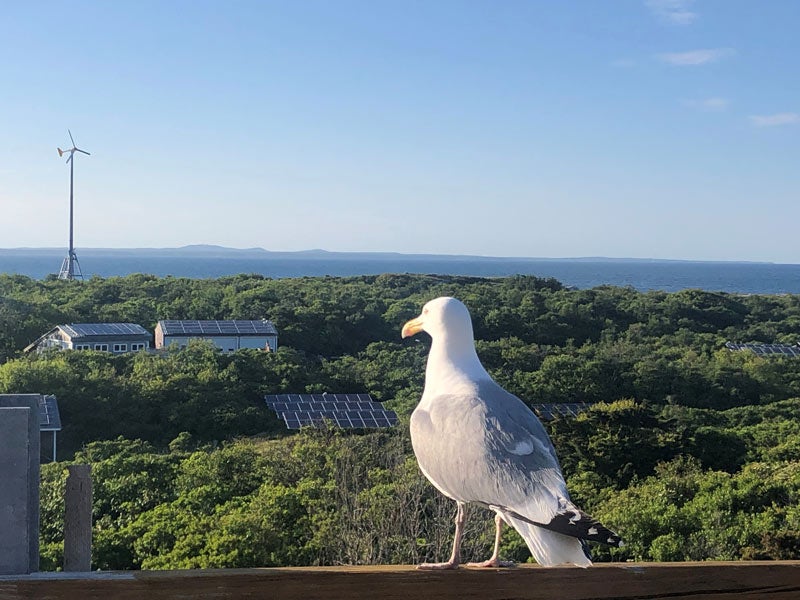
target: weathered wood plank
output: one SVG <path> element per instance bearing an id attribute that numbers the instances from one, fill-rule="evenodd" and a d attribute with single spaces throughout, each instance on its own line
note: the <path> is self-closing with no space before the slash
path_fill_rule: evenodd
<path id="1" fill-rule="evenodd" d="M 66 482 L 65 499 L 64 530 L 64 571 L 85 572 L 91 572 L 92 529 L 92 490 L 91 465 L 69 465 L 68 467 L 69 474 Z"/>
<path id="2" fill-rule="evenodd" d="M 38 574 L 0 577 L 0 600 L 40 599 L 57 600 L 145 599 L 190 598 L 221 600 L 265 598 L 280 600 L 306 600 L 318 598 L 328 600 L 360 599 L 399 600 L 408 598 L 483 600 L 541 599 L 584 600 L 611 599 L 683 599 L 724 600 L 767 598 L 771 600 L 797 600 L 800 596 L 800 561 L 775 562 L 685 563 L 645 563 L 603 564 L 587 569 L 525 566 L 502 570 L 460 569 L 454 572 L 429 572 L 403 566 L 253 569 Z"/>

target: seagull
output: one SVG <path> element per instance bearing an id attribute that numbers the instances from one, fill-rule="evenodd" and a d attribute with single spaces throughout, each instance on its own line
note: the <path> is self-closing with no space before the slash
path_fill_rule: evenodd
<path id="1" fill-rule="evenodd" d="M 480 362 L 475 350 L 472 324 L 467 307 L 454 297 L 440 297 L 425 304 L 419 317 L 406 322 L 401 333 L 403 339 L 425 330 L 433 340 L 427 362 L 423 395 L 410 420 L 410 431 L 413 448 L 421 471 L 442 494 L 456 502 L 455 533 L 451 556 L 446 563 L 421 563 L 419 569 L 455 569 L 460 563 L 460 548 L 468 503 L 491 509 L 495 514 L 496 535 L 493 554 L 487 561 L 466 565 L 478 567 L 506 567 L 514 564 L 499 560 L 499 548 L 503 525 L 510 525 L 522 536 L 537 563 L 542 566 L 569 565 L 587 567 L 592 565 L 586 539 L 618 547 L 622 545 L 620 537 L 575 506 L 570 499 L 554 448 L 544 427 L 528 406 L 493 380 Z"/>

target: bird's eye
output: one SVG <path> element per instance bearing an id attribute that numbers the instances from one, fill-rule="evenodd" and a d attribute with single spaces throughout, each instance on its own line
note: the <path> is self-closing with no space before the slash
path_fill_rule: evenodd
<path id="1" fill-rule="evenodd" d="M 423 315 L 428 313 L 430 311 L 426 308 L 424 308 L 422 312 L 423 312 Z"/>

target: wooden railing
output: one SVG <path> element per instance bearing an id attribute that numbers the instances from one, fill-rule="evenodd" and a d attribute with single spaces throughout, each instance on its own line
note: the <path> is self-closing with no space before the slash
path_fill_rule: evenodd
<path id="1" fill-rule="evenodd" d="M 538 599 L 579 600 L 621 598 L 625 599 L 698 598 L 705 600 L 739 599 L 800 600 L 800 561 L 774 562 L 632 563 L 600 564 L 588 569 L 526 566 L 500 570 L 461 569 L 445 572 L 420 571 L 408 566 L 387 566 L 161 571 L 100 572 L 88 573 L 41 573 L 23 576 L 0 576 L 0 600 L 46 598 L 52 600 L 157 600 L 179 598 L 226 600 L 265 598 L 280 600 L 307 600 L 317 598 L 328 600 L 376 599 L 380 600 L 433 599 L 485 600 Z"/>

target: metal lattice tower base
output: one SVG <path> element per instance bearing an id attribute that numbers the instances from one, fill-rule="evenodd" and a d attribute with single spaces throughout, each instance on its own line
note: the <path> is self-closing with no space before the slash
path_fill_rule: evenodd
<path id="1" fill-rule="evenodd" d="M 72 250 L 68 252 L 68 256 L 64 258 L 61 268 L 58 275 L 58 279 L 63 280 L 83 279 L 83 276 L 77 256 L 77 254 Z"/>

